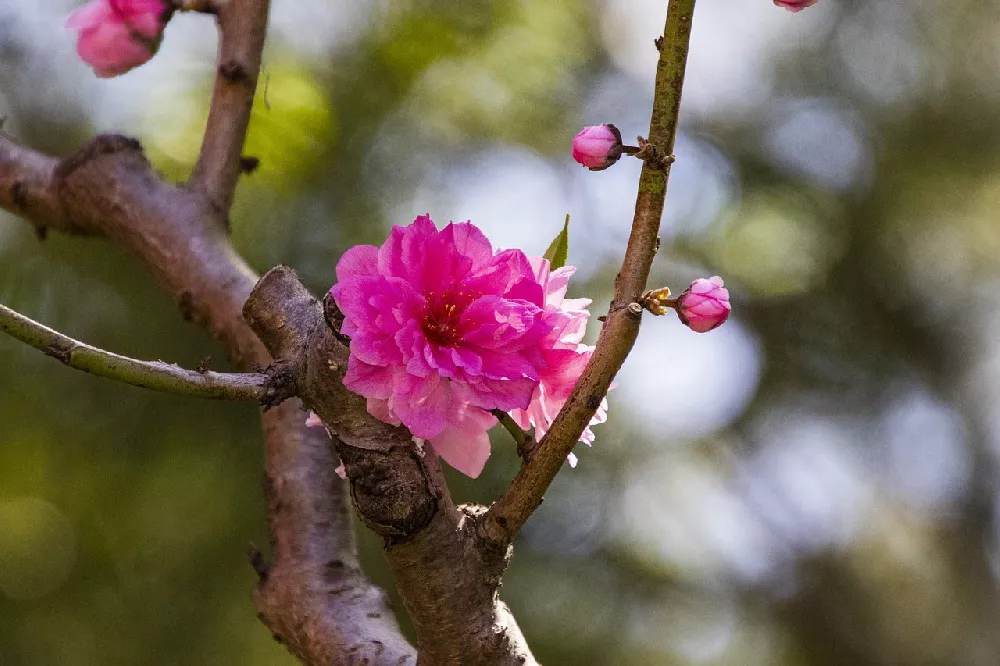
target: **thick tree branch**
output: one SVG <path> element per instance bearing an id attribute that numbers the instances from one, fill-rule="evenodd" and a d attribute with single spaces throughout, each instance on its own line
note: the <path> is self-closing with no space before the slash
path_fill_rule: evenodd
<path id="1" fill-rule="evenodd" d="M 134 254 L 174 298 L 184 316 L 204 327 L 243 369 L 272 362 L 267 350 L 242 319 L 241 309 L 257 278 L 231 247 L 221 223 L 221 213 L 198 192 L 164 183 L 147 162 L 137 141 L 125 137 L 102 135 L 70 157 L 58 162 L 21 148 L 0 135 L 0 185 L 27 180 L 33 184 L 23 189 L 24 201 L 14 208 L 8 195 L 0 194 L 0 204 L 39 226 L 106 235 Z M 333 469 L 329 440 L 320 431 L 304 428 L 306 414 L 298 400 L 290 400 L 264 413 L 266 493 L 275 557 L 254 595 L 262 619 L 292 652 L 308 663 L 391 665 L 412 662 L 416 657 L 399 633 L 384 595 L 361 576 L 350 536 L 342 531 L 348 523 L 345 488 L 339 481 L 331 483 L 327 473 Z"/>
<path id="2" fill-rule="evenodd" d="M 651 265 L 658 246 L 658 236 L 670 170 L 670 161 L 662 158 L 672 155 L 688 52 L 695 0 L 670 0 L 663 38 L 657 43 L 660 53 L 656 78 L 649 141 L 661 160 L 646 160 L 641 173 L 632 229 L 621 270 L 616 281 L 614 297 L 594 354 L 571 395 L 549 430 L 540 442 L 532 458 L 521 469 L 510 487 L 487 513 L 484 536 L 500 544 L 509 543 L 534 510 L 603 399 L 614 377 L 632 348 L 638 333 L 642 309 L 635 307 L 645 289 Z"/>
<path id="3" fill-rule="evenodd" d="M 0 303 L 0 330 L 75 369 L 135 386 L 196 397 L 245 402 L 260 402 L 267 393 L 267 375 L 260 373 L 234 374 L 187 370 L 171 364 L 138 360 L 116 354 L 82 343 L 45 326 L 5 306 Z"/>
<path id="4" fill-rule="evenodd" d="M 40 235 L 44 234 L 46 229 L 53 228 L 67 233 L 88 235 L 99 232 L 76 223 L 64 213 L 54 186 L 54 173 L 58 162 L 56 159 L 19 145 L 4 133 L 0 131 L 0 208 L 22 216 L 33 224 Z"/>
<path id="5" fill-rule="evenodd" d="M 136 141 L 121 136 L 101 136 L 80 152 L 56 164 L 1 142 L 0 163 L 0 201 L 40 226 L 105 234 L 137 255 L 175 299 L 184 315 L 207 329 L 243 367 L 271 362 L 270 350 L 294 378 L 296 394 L 324 420 L 348 475 L 352 502 L 362 520 L 382 537 L 384 550 L 417 633 L 422 664 L 530 664 L 535 662 L 498 592 L 514 534 L 532 512 L 596 408 L 636 337 L 641 310 L 630 307 L 641 297 L 653 256 L 670 166 L 662 160 L 648 159 L 642 173 L 633 231 L 609 316 L 594 356 L 567 405 L 507 493 L 488 514 L 482 507 L 453 505 L 435 458 L 404 430 L 368 416 L 364 399 L 347 391 L 342 382 L 349 351 L 324 321 L 322 309 L 288 269 L 275 269 L 262 279 L 248 300 L 255 276 L 230 247 L 223 228 L 235 186 L 258 71 L 266 21 L 267 0 L 230 0 L 218 9 L 221 37 L 219 71 L 202 151 L 189 185 L 174 188 L 155 175 Z M 301 404 L 291 400 L 265 414 L 267 495 L 275 558 L 271 568 L 259 567 L 263 577 L 255 596 L 262 618 L 291 651 L 309 663 L 404 664 L 415 656 L 399 635 L 382 596 L 360 574 L 346 526 L 344 484 L 332 477 L 333 455 L 320 430 L 305 430 Z M 672 0 L 658 73 L 650 141 L 662 157 L 671 153 L 694 0 Z M 246 313 L 260 339 L 240 316 L 243 300 Z M 4 160 L 13 165 L 13 175 L 1 171 Z"/>
<path id="6" fill-rule="evenodd" d="M 298 400 L 290 400 L 267 413 L 278 412 L 278 420 L 265 420 L 268 521 L 273 541 L 273 560 L 253 595 L 262 620 L 289 650 L 307 664 L 369 664 L 373 666 L 396 666 L 417 663 L 414 652 L 399 632 L 386 594 L 367 581 L 358 562 L 349 513 L 348 485 L 334 473 L 338 463 L 327 433 L 321 428 L 288 427 L 296 422 L 303 423 L 305 415 Z"/>
<path id="7" fill-rule="evenodd" d="M 497 598 L 500 581 L 510 555 L 510 547 L 485 542 L 478 536 L 483 507 L 454 505 L 446 486 L 435 454 L 416 443 L 408 430 L 381 422 L 367 413 L 364 398 L 348 391 L 343 383 L 349 351 L 327 324 L 321 304 L 311 296 L 290 268 L 278 267 L 265 274 L 245 304 L 244 316 L 275 356 L 296 375 L 296 390 L 307 406 L 317 413 L 331 432 L 348 477 L 355 509 L 366 525 L 382 537 L 384 551 L 417 634 L 421 664 L 530 664 L 535 662 L 507 607 Z"/>
<path id="8" fill-rule="evenodd" d="M 189 183 L 192 188 L 203 193 L 218 211 L 228 213 L 241 170 L 241 157 L 254 99 L 266 33 L 269 4 L 268 0 L 228 0 L 223 3 L 215 3 L 220 36 L 217 71 L 207 123 L 199 157 Z"/>

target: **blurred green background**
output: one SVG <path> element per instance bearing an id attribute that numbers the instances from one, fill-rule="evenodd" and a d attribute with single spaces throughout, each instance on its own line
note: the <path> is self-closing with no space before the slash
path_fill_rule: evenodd
<path id="1" fill-rule="evenodd" d="M 672 318 L 649 319 L 611 397 L 611 417 L 575 470 L 565 469 L 524 532 L 502 590 L 540 660 L 552 665 L 993 665 L 1000 662 L 997 460 L 1000 442 L 1000 1 L 828 0 L 794 16 L 763 0 L 701 0 L 697 12 L 677 153 L 652 284 L 681 290 L 693 277 L 721 274 L 734 296 L 734 317 L 711 335 L 695 335 Z M 627 159 L 606 172 L 588 173 L 569 158 L 570 139 L 585 123 L 614 122 L 628 139 L 646 132 L 664 0 L 277 1 L 247 151 L 261 159 L 261 168 L 241 183 L 233 215 L 234 242 L 258 271 L 287 262 L 319 293 L 330 285 L 339 254 L 358 242 L 380 243 L 390 226 L 429 212 L 438 221 L 473 219 L 499 245 L 541 254 L 568 211 L 572 215 L 570 261 L 580 268 L 570 295 L 594 297 L 596 315 L 604 312 L 631 219 L 639 164 Z M 266 545 L 261 491 L 261 441 L 255 409 L 144 392 L 72 371 L 19 343 L 0 338 L 0 664 L 292 664 L 255 617 L 248 544 Z M 8 132 L 35 148 L 66 155 L 101 130 L 140 136 L 156 166 L 173 179 L 185 178 L 196 154 L 214 68 L 215 29 L 205 17 L 181 15 L 169 24 L 161 52 L 150 64 L 116 80 L 99 81 L 78 61 L 62 22 L 76 1 L 43 0 L 0 6 L 0 112 Z M 66 333 L 120 353 L 194 366 L 208 354 L 223 368 L 222 352 L 191 326 L 127 254 L 106 242 L 50 236 L 40 243 L 26 223 L 0 213 L 0 301 Z M 517 470 L 513 448 L 501 431 L 482 479 L 453 478 L 457 498 L 489 502 Z M 377 545 L 362 532 L 365 564 L 378 582 L 391 586 Z"/>

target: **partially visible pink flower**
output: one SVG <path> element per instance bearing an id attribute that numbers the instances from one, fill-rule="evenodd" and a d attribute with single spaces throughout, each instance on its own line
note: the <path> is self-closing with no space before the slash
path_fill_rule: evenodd
<path id="1" fill-rule="evenodd" d="M 715 276 L 707 279 L 701 278 L 696 280 L 677 298 L 675 307 L 679 318 L 685 325 L 697 332 L 702 333 L 710 331 L 716 328 L 726 321 L 730 313 L 731 309 L 728 290 L 724 288 L 724 283 L 721 277 Z"/>
<path id="2" fill-rule="evenodd" d="M 106 78 L 122 74 L 146 62 L 156 53 L 170 9 L 165 0 L 94 0 L 88 4 L 72 13 L 67 20 L 66 27 L 78 31 L 77 50 L 80 57 L 93 68 L 97 77 Z"/>
<path id="3" fill-rule="evenodd" d="M 450 224 L 439 232 L 428 216 L 420 216 L 408 227 L 395 226 L 381 248 L 362 244 L 347 251 L 337 265 L 338 283 L 330 289 L 345 318 L 340 331 L 351 338 L 349 364 L 343 383 L 351 390 L 368 398 L 368 412 L 387 423 L 406 425 L 415 437 L 427 440 L 437 454 L 456 469 L 474 478 L 480 473 L 491 451 L 487 431 L 497 420 L 489 411 L 527 408 L 546 363 L 540 344 L 553 330 L 544 315 L 545 295 L 526 256 L 519 249 L 495 253 L 488 239 L 472 223 Z"/>
<path id="4" fill-rule="evenodd" d="M 530 260 L 538 281 L 545 291 L 545 315 L 552 328 L 541 344 L 546 365 L 540 374 L 540 383 L 533 393 L 530 405 L 525 409 L 514 409 L 509 414 L 522 429 L 533 427 L 536 441 L 542 438 L 567 400 L 594 351 L 594 347 L 581 343 L 590 313 L 587 309 L 591 299 L 565 299 L 569 279 L 576 272 L 574 267 L 568 265 L 551 272 L 549 260 L 533 256 Z M 605 398 L 579 440 L 590 445 L 594 440 L 594 434 L 589 426 L 602 423 L 607 419 L 608 404 Z M 576 458 L 571 453 L 570 464 L 575 466 Z"/>
<path id="5" fill-rule="evenodd" d="M 815 4 L 819 0 L 772 0 L 776 6 L 783 7 L 792 12 L 797 12 L 802 10 Z"/>
<path id="6" fill-rule="evenodd" d="M 579 163 L 593 171 L 607 169 L 618 160 L 622 153 L 621 134 L 615 126 L 610 124 L 602 124 L 602 125 L 586 127 L 574 137 L 572 145 L 572 156 Z"/>

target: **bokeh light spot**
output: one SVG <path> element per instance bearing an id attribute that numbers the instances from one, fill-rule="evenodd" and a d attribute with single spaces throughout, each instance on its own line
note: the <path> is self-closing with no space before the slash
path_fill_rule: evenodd
<path id="1" fill-rule="evenodd" d="M 19 497 L 0 501 L 0 592 L 12 599 L 23 600 L 40 598 L 58 589 L 68 577 L 73 568 L 76 558 L 76 541 L 73 527 L 65 515 L 51 503 L 35 497 Z"/>

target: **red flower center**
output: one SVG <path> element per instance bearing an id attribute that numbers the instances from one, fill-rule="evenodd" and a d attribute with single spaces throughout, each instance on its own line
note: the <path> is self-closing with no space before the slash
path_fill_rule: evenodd
<path id="1" fill-rule="evenodd" d="M 465 291 L 460 284 L 457 291 L 453 290 L 443 293 L 437 293 L 432 291 L 424 293 L 425 301 L 425 308 L 422 328 L 425 335 L 430 341 L 441 346 L 451 347 L 458 343 L 462 338 L 459 328 L 460 319 L 469 304 L 481 295 Z"/>

